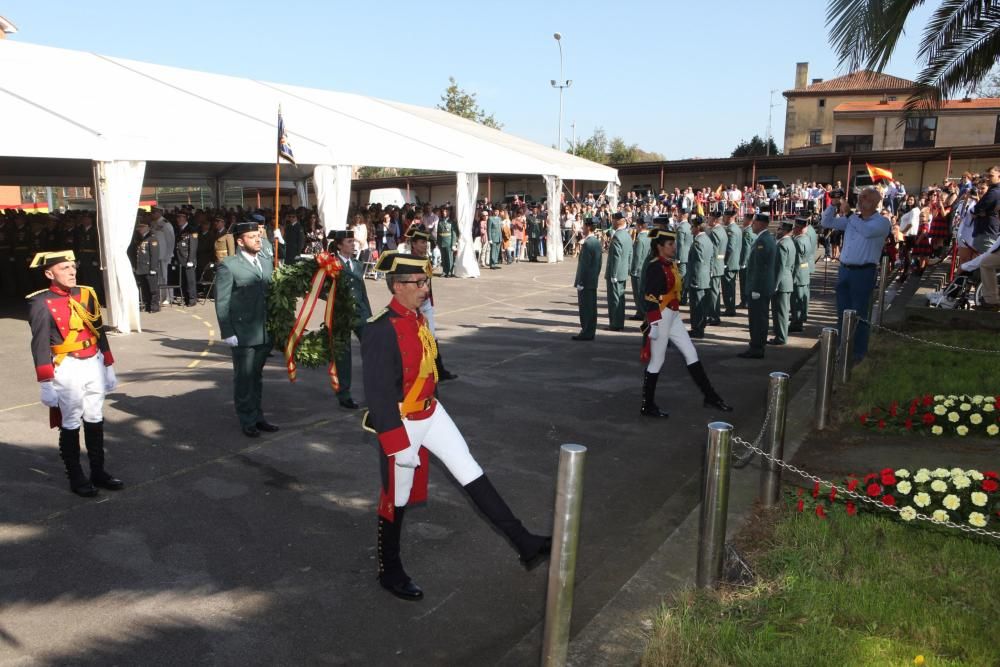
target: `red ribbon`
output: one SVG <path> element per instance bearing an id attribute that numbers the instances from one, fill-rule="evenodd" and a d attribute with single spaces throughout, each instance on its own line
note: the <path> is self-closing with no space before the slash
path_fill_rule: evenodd
<path id="1" fill-rule="evenodd" d="M 297 374 L 295 359 L 295 352 L 305 332 L 305 328 L 313 313 L 321 290 L 327 278 L 331 279 L 327 297 L 324 320 L 329 338 L 331 357 L 334 357 L 334 336 L 333 325 L 336 285 L 339 274 L 343 269 L 343 263 L 334 255 L 323 252 L 315 256 L 318 267 L 311 281 L 309 290 L 305 296 L 294 325 L 285 344 L 284 353 L 290 381 L 295 382 Z M 333 391 L 339 391 L 339 381 L 336 370 L 335 359 L 331 358 L 328 369 Z"/>

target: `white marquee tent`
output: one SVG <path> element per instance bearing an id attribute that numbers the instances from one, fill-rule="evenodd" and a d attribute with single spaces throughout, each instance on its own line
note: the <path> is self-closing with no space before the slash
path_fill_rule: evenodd
<path id="1" fill-rule="evenodd" d="M 81 52 L 21 43 L 9 39 L 0 41 L 0 112 L 6 131 L 0 145 L 0 184 L 93 185 L 98 209 L 110 325 L 122 333 L 140 329 L 138 294 L 126 254 L 142 185 L 205 183 L 221 196 L 227 183 L 272 181 L 277 147 L 277 110 L 280 104 L 297 165 L 282 164 L 282 178 L 294 181 L 301 192 L 312 177 L 322 220 L 328 230 L 344 228 L 350 199 L 351 165 L 426 169 L 457 172 L 456 212 L 462 239 L 469 239 L 480 172 L 544 176 L 551 215 L 557 218 L 562 179 L 606 181 L 611 198 L 618 198 L 618 171 L 472 122 L 442 111 L 358 95 L 212 74 Z M 466 276 L 479 275 L 470 242 L 460 244 L 456 273 Z M 561 249 L 558 226 L 551 225 L 549 248 Z M 550 252 L 549 262 L 561 259 L 560 252 Z"/>

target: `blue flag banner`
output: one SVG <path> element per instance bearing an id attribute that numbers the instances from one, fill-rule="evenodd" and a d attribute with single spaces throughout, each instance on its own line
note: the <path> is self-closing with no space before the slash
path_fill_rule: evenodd
<path id="1" fill-rule="evenodd" d="M 288 140 L 281 112 L 279 107 L 278 116 L 278 157 L 283 158 L 296 165 L 293 150 Z"/>

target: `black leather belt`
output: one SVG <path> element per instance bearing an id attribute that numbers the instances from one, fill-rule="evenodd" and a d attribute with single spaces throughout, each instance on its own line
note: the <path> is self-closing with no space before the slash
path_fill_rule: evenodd
<path id="1" fill-rule="evenodd" d="M 872 269 L 876 267 L 876 263 L 869 263 L 860 265 L 844 264 L 842 262 L 841 267 L 851 270 L 868 269 Z"/>

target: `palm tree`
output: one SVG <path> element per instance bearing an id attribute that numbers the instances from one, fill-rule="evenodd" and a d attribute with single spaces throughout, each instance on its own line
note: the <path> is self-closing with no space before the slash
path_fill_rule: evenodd
<path id="1" fill-rule="evenodd" d="M 957 92 L 970 91 L 987 77 L 1000 55 L 1000 0 L 942 0 L 924 29 L 918 56 L 924 65 L 916 80 L 918 91 L 907 100 L 905 106 L 908 112 L 932 109 Z M 841 64 L 853 71 L 860 68 L 882 71 L 892 55 L 908 17 L 925 0 L 829 0 L 827 15 L 830 42 L 837 52 Z"/>

